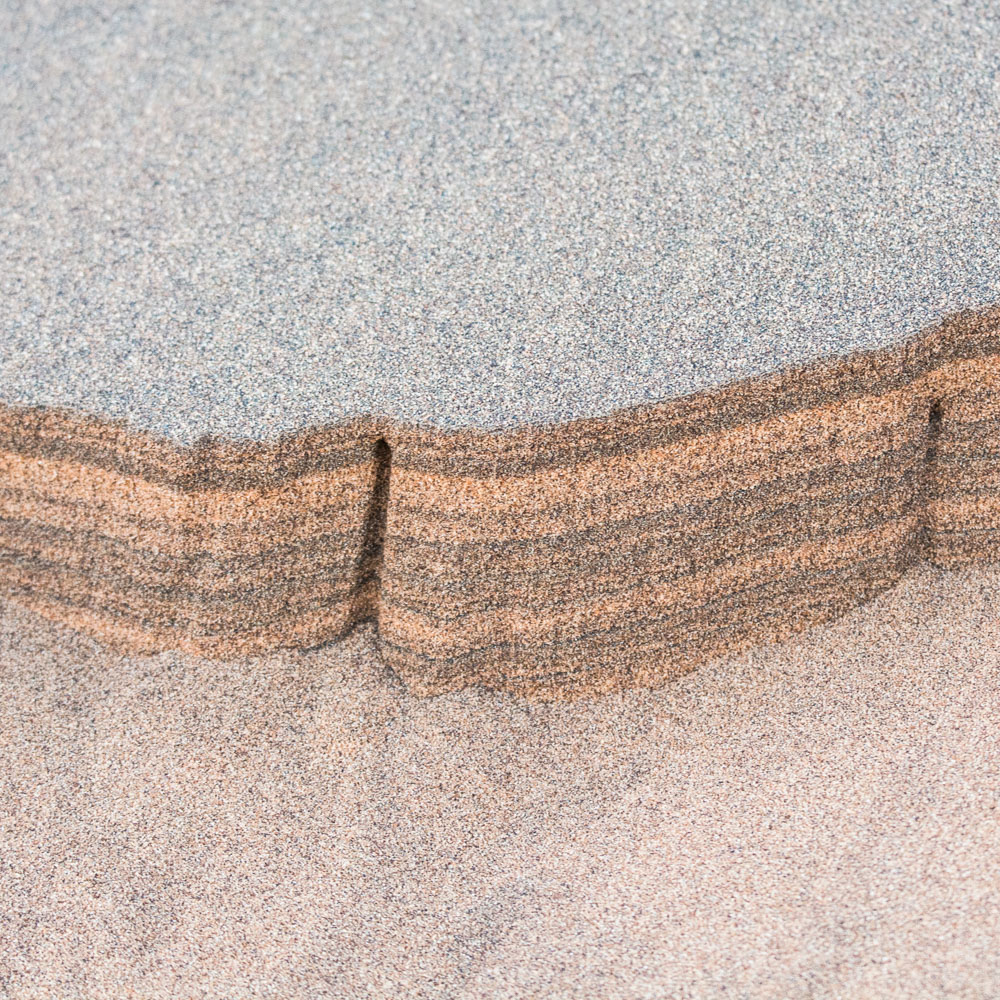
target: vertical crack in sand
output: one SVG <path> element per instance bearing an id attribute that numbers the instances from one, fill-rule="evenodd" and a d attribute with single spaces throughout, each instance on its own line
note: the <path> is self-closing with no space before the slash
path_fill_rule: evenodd
<path id="1" fill-rule="evenodd" d="M 918 482 L 919 495 L 915 498 L 921 512 L 920 556 L 933 561 L 935 549 L 935 534 L 932 519 L 932 503 L 937 492 L 938 477 L 937 460 L 943 432 L 944 409 L 940 399 L 933 399 L 928 411 L 925 448 L 923 459 L 923 466 Z"/>
<path id="2" fill-rule="evenodd" d="M 385 438 L 381 436 L 373 446 L 374 475 L 369 502 L 364 514 L 360 551 L 357 561 L 354 588 L 354 604 L 351 614 L 351 628 L 364 623 L 372 623 L 378 628 L 381 604 L 382 574 L 390 492 L 392 452 Z"/>
<path id="3" fill-rule="evenodd" d="M 856 354 L 597 419 L 502 431 L 439 431 L 368 417 L 262 442 L 213 440 L 211 448 L 190 449 L 116 423 L 53 410 L 0 407 L 0 591 L 60 622 L 77 627 L 116 647 L 137 650 L 177 649 L 232 658 L 282 647 L 303 648 L 338 638 L 363 621 L 376 625 L 381 656 L 415 692 L 430 693 L 475 683 L 545 697 L 660 683 L 714 656 L 771 641 L 837 616 L 892 585 L 921 557 L 945 567 L 1000 559 L 1000 310 L 960 315 L 896 348 Z"/>

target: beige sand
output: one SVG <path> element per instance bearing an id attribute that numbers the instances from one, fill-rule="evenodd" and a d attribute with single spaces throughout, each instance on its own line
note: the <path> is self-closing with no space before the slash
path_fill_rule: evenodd
<path id="1" fill-rule="evenodd" d="M 15 998 L 473 997 L 997 997 L 1000 993 L 1000 632 L 995 595 L 1000 567 L 951 573 L 923 569 L 851 616 L 780 645 L 710 664 L 657 692 L 633 691 L 575 703 L 529 704 L 515 697 L 475 689 L 417 700 L 372 657 L 368 633 L 317 651 L 220 664 L 177 654 L 125 658 L 9 603 L 0 622 L 0 996 Z"/>

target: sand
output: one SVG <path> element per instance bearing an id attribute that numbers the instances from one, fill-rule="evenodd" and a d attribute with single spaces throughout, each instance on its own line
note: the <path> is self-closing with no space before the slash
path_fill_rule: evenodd
<path id="1" fill-rule="evenodd" d="M 772 3 L 449 5 L 333 2 L 82 6 L 58 0 L 0 12 L 0 595 L 0 721 L 0 995 L 16 998 L 187 997 L 997 997 L 1000 993 L 998 545 L 1000 22 L 991 4 Z"/>
<path id="2" fill-rule="evenodd" d="M 897 343 L 957 312 L 999 303 L 1000 20 L 992 0 L 965 3 L 726 0 L 713 3 L 600 0 L 447 4 L 317 0 L 85 5 L 57 0 L 4 6 L 0 21 L 0 401 L 57 406 L 113 417 L 190 443 L 206 432 L 259 439 L 364 413 L 442 427 L 507 427 L 568 420 L 656 402 L 814 359 Z"/>
<path id="3" fill-rule="evenodd" d="M 603 418 L 517 432 L 430 431 L 368 418 L 260 442 L 204 440 L 193 449 L 117 424 L 59 411 L 0 406 L 0 593 L 124 651 L 172 650 L 226 657 L 315 646 L 368 621 L 376 622 L 378 654 L 416 692 L 428 694 L 473 684 L 544 697 L 659 684 L 717 655 L 776 640 L 842 613 L 890 586 L 921 560 L 953 568 L 1000 557 L 1000 312 L 961 315 L 899 347 L 862 353 Z"/>
<path id="4" fill-rule="evenodd" d="M 1000 628 L 996 600 L 1000 569 L 980 568 L 950 574 L 924 568 L 860 611 L 777 646 L 712 662 L 657 692 L 634 691 L 571 703 L 536 704 L 475 688 L 434 698 L 415 699 L 373 656 L 369 631 L 312 652 L 221 662 L 173 654 L 124 658 L 7 602 L 0 626 L 0 995 L 19 998 L 319 998 L 962 997 L 980 1000 L 1000 994 L 1000 735 Z"/>
<path id="5" fill-rule="evenodd" d="M 1000 214 L 1000 22 L 992 5 L 817 3 L 572 3 L 360 6 L 341 0 L 87 7 L 58 0 L 0 11 L 0 592 L 122 649 L 232 656 L 323 643 L 363 621 L 377 621 L 381 657 L 420 692 L 478 683 L 530 693 L 656 684 L 711 657 L 830 618 L 890 585 L 922 558 L 947 566 L 995 557 L 1000 548 Z"/>

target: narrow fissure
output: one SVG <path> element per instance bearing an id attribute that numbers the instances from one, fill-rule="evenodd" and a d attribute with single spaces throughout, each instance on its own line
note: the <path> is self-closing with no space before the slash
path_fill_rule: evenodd
<path id="1" fill-rule="evenodd" d="M 922 546 L 924 558 L 932 559 L 934 546 L 933 527 L 930 522 L 930 506 L 937 488 L 937 477 L 936 462 L 943 421 L 943 410 L 940 400 L 933 400 L 928 415 L 922 484 L 923 496 L 919 498 L 922 508 Z"/>
<path id="2" fill-rule="evenodd" d="M 374 478 L 372 490 L 364 518 L 361 541 L 354 577 L 353 591 L 354 595 L 349 628 L 368 622 L 374 623 L 378 628 L 381 590 L 381 581 L 390 489 L 392 451 L 385 438 L 378 438 L 373 447 Z"/>
<path id="3" fill-rule="evenodd" d="M 942 406 L 940 400 L 934 400 L 931 406 L 928 417 L 927 443 L 925 460 L 928 467 L 932 466 L 936 458 L 938 445 L 942 428 L 943 414 Z"/>

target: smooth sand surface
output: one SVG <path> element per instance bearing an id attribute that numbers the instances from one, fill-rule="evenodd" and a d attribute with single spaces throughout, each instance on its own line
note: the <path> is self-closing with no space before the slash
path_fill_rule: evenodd
<path id="1" fill-rule="evenodd" d="M 1000 303 L 1000 17 L 995 3 L 726 0 L 663 2 L 413 3 L 318 0 L 86 5 L 56 2 L 4 5 L 0 24 L 0 401 L 74 407 L 190 441 L 207 432 L 256 438 L 361 413 L 441 426 L 505 427 L 601 415 L 827 356 L 896 343 L 956 312 Z"/>
<path id="2" fill-rule="evenodd" d="M 924 568 L 862 610 L 777 646 L 715 662 L 657 692 L 638 691 L 572 703 L 537 704 L 475 689 L 420 701 L 375 661 L 366 632 L 316 651 L 225 663 L 168 654 L 126 659 L 7 603 L 0 619 L 0 993 L 11 998 L 342 997 L 347 998 L 994 997 L 1000 994 L 1000 629 L 996 599 L 1000 567 L 949 574 Z"/>

